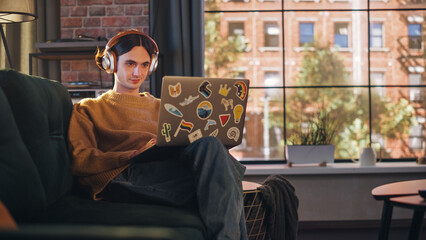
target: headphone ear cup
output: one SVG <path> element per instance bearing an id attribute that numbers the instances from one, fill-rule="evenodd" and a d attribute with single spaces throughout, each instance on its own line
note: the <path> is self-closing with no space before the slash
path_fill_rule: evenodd
<path id="1" fill-rule="evenodd" d="M 106 72 L 110 74 L 115 73 L 116 69 L 116 57 L 114 52 L 112 51 L 105 51 L 105 53 L 102 59 L 102 65 Z"/>
<path id="2" fill-rule="evenodd" d="M 151 58 L 152 58 L 149 69 L 148 74 L 149 75 L 151 75 L 153 71 L 154 72 L 157 68 L 158 64 L 158 55 L 157 53 L 153 53 Z"/>

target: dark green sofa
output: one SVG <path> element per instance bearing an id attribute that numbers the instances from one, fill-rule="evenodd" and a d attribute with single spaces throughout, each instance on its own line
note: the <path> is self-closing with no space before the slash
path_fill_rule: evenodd
<path id="1" fill-rule="evenodd" d="M 205 239 L 205 229 L 197 212 L 165 206 L 150 204 L 135 204 L 94 201 L 76 191 L 71 174 L 66 139 L 68 125 L 72 108 L 72 103 L 66 88 L 58 82 L 38 77 L 26 75 L 12 70 L 0 70 L 0 199 L 7 207 L 18 224 L 19 231 L 0 230 L 0 239 L 194 239 Z"/>

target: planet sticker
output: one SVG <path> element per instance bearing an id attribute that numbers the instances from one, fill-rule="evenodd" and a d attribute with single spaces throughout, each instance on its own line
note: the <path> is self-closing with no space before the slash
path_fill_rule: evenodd
<path id="1" fill-rule="evenodd" d="M 204 120 L 210 117 L 213 111 L 213 107 L 211 103 L 208 101 L 203 101 L 198 105 L 197 110 L 197 115 L 200 119 Z"/>

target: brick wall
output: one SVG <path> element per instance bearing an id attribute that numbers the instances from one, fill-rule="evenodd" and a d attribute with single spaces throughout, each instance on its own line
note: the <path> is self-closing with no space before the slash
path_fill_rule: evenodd
<path id="1" fill-rule="evenodd" d="M 104 38 L 109 39 L 117 33 L 126 29 L 133 28 L 148 33 L 149 28 L 149 11 L 148 0 L 61 0 L 61 39 L 67 39 L 76 38 L 80 35 L 96 38 Z M 101 81 L 104 88 L 111 88 L 113 81 L 113 77 L 98 69 L 93 58 L 90 60 L 65 60 L 61 61 L 61 80 L 64 84 L 69 86 L 69 82 L 90 82 L 91 87 L 100 88 Z M 145 81 L 142 87 L 142 91 L 147 91 L 149 87 L 148 81 Z"/>

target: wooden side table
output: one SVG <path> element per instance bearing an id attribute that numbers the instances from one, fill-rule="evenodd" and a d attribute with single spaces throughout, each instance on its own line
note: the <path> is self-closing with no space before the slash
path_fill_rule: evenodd
<path id="1" fill-rule="evenodd" d="M 390 198 L 389 202 L 393 205 L 396 206 L 406 208 L 413 209 L 414 211 L 410 228 L 408 239 L 418 239 L 423 218 L 424 218 L 424 214 L 426 210 L 426 200 L 424 199 L 419 195 L 413 195 L 411 196 L 407 196 Z"/>
<path id="2" fill-rule="evenodd" d="M 380 226 L 379 237 L 380 240 L 384 240 L 388 239 L 388 235 L 392 216 L 393 209 L 393 205 L 399 204 L 390 200 L 392 199 L 405 196 L 409 196 L 418 195 L 418 189 L 426 189 L 426 179 L 422 179 L 420 180 L 415 180 L 398 182 L 382 185 L 375 188 L 371 192 L 373 196 L 376 200 L 384 200 Z"/>

